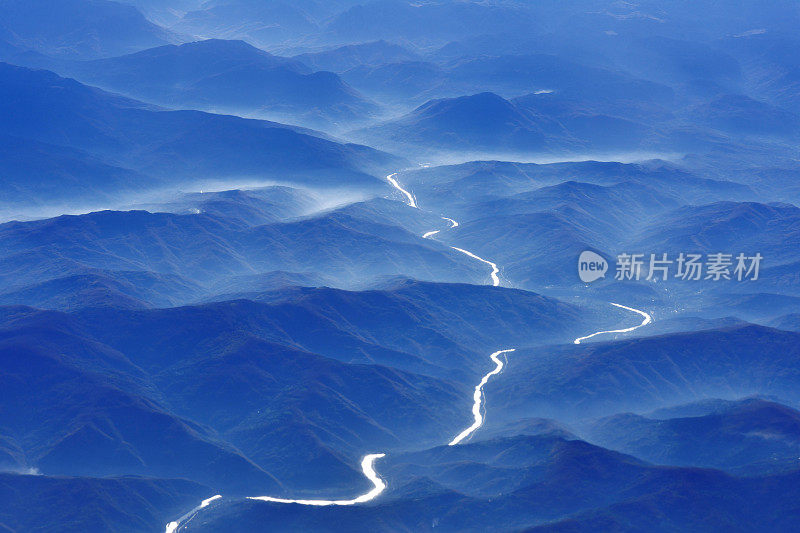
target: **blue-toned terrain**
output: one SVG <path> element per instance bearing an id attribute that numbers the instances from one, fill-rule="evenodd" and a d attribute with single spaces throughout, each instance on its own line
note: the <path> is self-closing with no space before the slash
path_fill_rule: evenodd
<path id="1" fill-rule="evenodd" d="M 800 523 L 800 6 L 794 1 L 536 0 L 0 0 L 0 532 L 519 532 L 794 532 Z"/>

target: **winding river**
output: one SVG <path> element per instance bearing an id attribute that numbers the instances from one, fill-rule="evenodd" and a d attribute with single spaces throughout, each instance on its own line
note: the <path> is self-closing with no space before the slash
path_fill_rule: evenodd
<path id="1" fill-rule="evenodd" d="M 198 512 L 208 506 L 213 502 L 222 498 L 222 495 L 216 495 L 204 500 L 196 507 L 184 515 L 176 521 L 168 523 L 166 527 L 166 533 L 173 533 L 177 531 L 179 527 L 184 526 L 196 516 Z"/>
<path id="2" fill-rule="evenodd" d="M 281 503 L 291 503 L 314 506 L 323 506 L 336 505 L 343 506 L 352 505 L 369 501 L 375 498 L 386 488 L 386 484 L 378 475 L 374 469 L 374 461 L 386 455 L 382 453 L 364 455 L 361 464 L 362 471 L 367 479 L 373 483 L 373 489 L 362 495 L 349 500 L 322 500 L 296 499 L 285 499 L 266 496 L 249 497 L 247 499 Z"/>
<path id="3" fill-rule="evenodd" d="M 362 474 L 372 483 L 373 488 L 367 492 L 352 499 L 336 500 L 308 499 L 287 499 L 268 496 L 252 496 L 247 499 L 276 503 L 315 506 L 349 506 L 373 500 L 385 490 L 386 484 L 375 470 L 375 461 L 386 456 L 383 452 L 364 455 L 361 462 Z M 469 438 L 483 425 L 484 419 L 483 409 L 484 399 L 483 389 L 492 376 L 499 374 L 505 366 L 500 356 L 516 351 L 514 347 L 496 351 L 489 356 L 495 367 L 483 376 L 474 389 L 472 410 L 473 418 L 472 424 L 457 435 L 447 444 L 451 446 L 457 445 Z M 574 340 L 574 344 L 579 344 L 583 341 L 600 335 L 631 332 L 652 322 L 652 318 L 647 312 L 612 302 L 611 305 L 639 314 L 644 318 L 639 325 L 617 330 L 599 331 Z M 222 499 L 220 494 L 202 501 L 200 505 L 190 511 L 177 520 L 167 524 L 165 533 L 175 533 L 195 517 L 201 510 Z M 491 268 L 490 276 L 493 286 L 500 286 L 499 269 L 496 264 L 469 251 L 451 245 L 450 248 L 463 254 L 474 260 L 484 263 Z M 415 196 L 409 191 L 403 188 L 397 180 L 397 172 L 386 176 L 386 180 L 405 197 L 408 206 L 419 209 Z M 422 234 L 423 238 L 430 239 L 443 230 L 433 230 Z M 450 224 L 449 230 L 458 227 L 459 223 L 453 219 L 441 217 Z"/>
<path id="4" fill-rule="evenodd" d="M 483 399 L 483 389 L 490 377 L 501 372 L 504 366 L 503 360 L 498 359 L 500 355 L 516 351 L 512 349 L 499 350 L 491 354 L 490 358 L 497 366 L 484 376 L 475 388 L 473 399 L 473 406 L 472 411 L 475 422 L 455 437 L 448 445 L 453 446 L 458 444 L 475 432 L 483 423 L 482 405 Z"/>
<path id="5" fill-rule="evenodd" d="M 639 314 L 644 318 L 639 325 L 623 329 L 603 331 L 596 332 L 586 336 L 575 339 L 573 344 L 581 344 L 581 342 L 599 335 L 608 334 L 625 333 L 633 331 L 652 322 L 652 316 L 646 312 L 627 306 L 612 302 L 611 305 Z"/>

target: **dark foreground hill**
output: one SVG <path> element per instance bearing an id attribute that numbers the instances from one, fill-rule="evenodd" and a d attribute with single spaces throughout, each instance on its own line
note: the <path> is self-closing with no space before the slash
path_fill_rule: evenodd
<path id="1" fill-rule="evenodd" d="M 377 463 L 391 483 L 388 494 L 370 505 L 339 508 L 320 508 L 236 500 L 222 503 L 197 518 L 193 527 L 200 531 L 217 531 L 222 527 L 237 531 L 259 531 L 264 523 L 277 524 L 280 531 L 307 529 L 322 531 L 509 531 L 539 526 L 542 531 L 585 531 L 608 529 L 627 531 L 722 531 L 725 527 L 745 532 L 791 530 L 799 515 L 796 503 L 798 474 L 739 479 L 715 470 L 659 467 L 580 441 L 549 437 L 513 437 L 390 457 Z"/>
<path id="2" fill-rule="evenodd" d="M 33 222 L 0 224 L 0 240 L 3 244 L 0 260 L 5 266 L 0 285 L 16 290 L 49 280 L 94 272 L 98 269 L 106 271 L 141 271 L 178 276 L 186 283 L 211 284 L 232 276 L 259 274 L 279 270 L 319 273 L 342 284 L 363 283 L 378 276 L 408 275 L 421 279 L 480 282 L 488 276 L 488 269 L 479 262 L 466 260 L 463 255 L 443 245 L 384 222 L 374 222 L 339 212 L 324 213 L 316 217 L 244 228 L 236 215 L 233 219 L 217 217 L 212 213 L 186 214 L 107 211 L 78 216 L 65 216 Z"/>
<path id="3" fill-rule="evenodd" d="M 496 383 L 495 393 L 503 400 L 508 413 L 576 420 L 631 411 L 642 411 L 709 398 L 739 398 L 757 394 L 772 395 L 796 403 L 800 373 L 797 369 L 800 346 L 798 334 L 754 325 L 745 324 L 725 328 L 694 332 L 669 334 L 647 338 L 597 343 L 537 351 L 536 357 L 517 356 L 521 368 Z"/>
<path id="4" fill-rule="evenodd" d="M 27 530 L 57 531 L 74 532 L 96 530 L 126 532 L 159 531 L 164 529 L 165 524 L 192 508 L 201 500 L 214 495 L 207 487 L 183 480 L 167 480 L 127 477 L 123 478 L 110 478 L 48 477 L 43 476 L 0 473 L 0 497 L 4 503 L 0 511 L 0 530 L 13 532 Z"/>
<path id="5" fill-rule="evenodd" d="M 702 415 L 669 418 L 621 414 L 599 420 L 591 424 L 587 432 L 593 442 L 660 464 L 719 468 L 732 472 L 748 473 L 777 471 L 796 468 L 800 449 L 800 413 L 789 407 L 763 400 L 753 399 L 739 402 L 724 403 Z"/>
<path id="6" fill-rule="evenodd" d="M 0 377 L 4 408 L 0 413 L 0 457 L 15 470 L 38 469 L 43 475 L 96 477 L 129 475 L 189 479 L 229 494 L 248 494 L 255 490 L 276 494 L 357 492 L 367 485 L 357 468 L 359 456 L 370 451 L 402 449 L 445 441 L 469 423 L 473 384 L 492 366 L 487 355 L 505 342 L 534 343 L 572 337 L 571 327 L 589 328 L 576 307 L 526 292 L 498 288 L 408 282 L 386 291 L 349 292 L 330 289 L 299 289 L 272 297 L 273 304 L 242 300 L 163 310 L 87 309 L 69 314 L 22 307 L 0 307 Z"/>

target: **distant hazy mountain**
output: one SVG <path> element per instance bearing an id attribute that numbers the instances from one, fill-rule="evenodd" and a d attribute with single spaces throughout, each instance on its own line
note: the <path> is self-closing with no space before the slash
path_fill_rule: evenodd
<path id="1" fill-rule="evenodd" d="M 770 325 L 777 328 L 791 331 L 800 332 L 800 313 L 794 313 L 786 315 L 774 320 Z"/>
<path id="2" fill-rule="evenodd" d="M 551 96 L 537 98 L 549 102 L 554 100 L 562 107 L 561 114 L 602 114 L 652 123 L 670 117 L 676 103 L 674 90 L 667 85 L 637 78 L 619 69 L 597 67 L 579 63 L 571 59 L 569 54 L 531 54 L 529 48 L 516 53 L 490 54 L 477 48 L 451 57 L 426 56 L 426 60 L 404 59 L 372 65 L 360 65 L 341 74 L 347 81 L 364 92 L 406 103 L 490 91 L 509 97 L 530 96 L 526 98 L 533 106 L 537 105 L 535 96 L 546 94 Z"/>
<path id="3" fill-rule="evenodd" d="M 22 153 L 35 153 L 40 143 L 55 144 L 72 150 L 49 150 L 41 165 L 84 183 L 69 188 L 64 196 L 72 201 L 81 193 L 100 189 L 107 193 L 118 193 L 117 181 L 128 179 L 128 187 L 144 191 L 150 183 L 147 179 L 101 164 L 106 161 L 159 178 L 163 184 L 175 184 L 187 181 L 235 179 L 241 181 L 273 180 L 310 182 L 322 186 L 382 188 L 384 184 L 365 172 L 380 173 L 398 163 L 395 158 L 366 147 L 330 141 L 311 131 L 276 123 L 191 111 L 167 111 L 83 85 L 48 72 L 0 64 L 0 134 L 13 136 Z M 16 182 L 30 193 L 41 191 L 49 178 L 43 176 L 30 183 Z M 21 166 L 16 155 L 11 157 L 12 177 L 21 172 L 12 165 Z M 81 199 L 96 206 L 98 196 L 87 196 Z M 39 194 L 52 201 L 54 194 L 45 190 Z M 78 172 L 77 167 L 89 167 L 89 171 Z M 74 160 L 63 165 L 64 157 Z M 135 183 L 130 177 L 140 178 Z"/>
<path id="4" fill-rule="evenodd" d="M 691 3 L 677 2 L 666 5 L 656 1 L 622 4 L 608 0 L 599 1 L 574 2 L 568 5 L 549 3 L 526 3 L 524 7 L 543 29 L 532 27 L 526 32 L 488 31 L 459 39 L 442 48 L 441 53 L 448 57 L 476 56 L 484 54 L 528 53 L 532 50 L 567 55 L 577 61 L 627 70 L 641 77 L 700 88 L 704 85 L 706 90 L 741 81 L 742 70 L 769 76 L 773 66 L 778 64 L 774 48 L 762 65 L 745 65 L 741 71 L 744 46 L 754 54 L 765 51 L 762 43 L 794 40 L 793 29 L 799 18 L 795 4 L 789 0 L 772 3 L 765 11 L 756 0 L 738 1 L 736 14 L 711 1 Z"/>
<path id="5" fill-rule="evenodd" d="M 333 18 L 325 27 L 338 38 L 350 40 L 389 39 L 402 39 L 440 42 L 469 35 L 502 32 L 514 33 L 533 30 L 538 27 L 537 21 L 525 7 L 509 4 L 487 4 L 479 2 L 429 2 L 417 4 L 400 0 L 375 0 L 352 7 Z"/>
<path id="6" fill-rule="evenodd" d="M 568 132 L 557 122 L 547 117 L 535 114 L 521 108 L 493 93 L 483 93 L 475 95 L 450 99 L 433 100 L 419 107 L 410 113 L 396 120 L 359 132 L 361 136 L 375 137 L 391 142 L 447 149 L 472 150 L 491 150 L 509 153 L 517 151 L 545 152 L 571 145 L 580 146 L 575 142 L 571 143 Z"/>
<path id="7" fill-rule="evenodd" d="M 765 204 L 749 202 L 720 202 L 702 206 L 687 206 L 663 215 L 654 222 L 653 226 L 640 234 L 635 240 L 633 247 L 659 250 L 712 253 L 723 251 L 727 253 L 752 255 L 758 250 L 772 266 L 800 260 L 800 209 L 790 204 Z"/>
<path id="8" fill-rule="evenodd" d="M 293 58 L 316 70 L 324 70 L 336 72 L 343 72 L 359 66 L 375 66 L 384 64 L 418 60 L 420 56 L 404 47 L 382 40 L 370 42 L 343 46 L 334 49 L 298 55 Z"/>
<path id="9" fill-rule="evenodd" d="M 550 117 L 560 123 L 563 127 L 593 150 L 632 150 L 652 148 L 660 143 L 659 122 L 664 119 L 657 105 L 644 103 L 640 97 L 636 99 L 643 104 L 637 108 L 629 107 L 623 99 L 615 101 L 604 101 L 587 104 L 588 97 L 569 98 L 556 93 L 533 93 L 512 100 L 516 105 L 535 113 Z M 597 98 L 607 100 L 608 96 Z M 614 93 L 615 89 L 611 89 L 609 93 Z"/>
<path id="10" fill-rule="evenodd" d="M 704 150 L 725 139 L 717 129 L 730 129 L 714 120 L 701 121 L 685 118 L 682 104 L 676 104 L 669 89 L 647 82 L 632 80 L 606 72 L 595 83 L 587 84 L 582 69 L 564 74 L 567 79 L 555 81 L 556 89 L 548 82 L 536 86 L 539 70 L 546 72 L 549 60 L 540 65 L 479 65 L 469 74 L 477 80 L 486 79 L 497 80 L 489 86 L 494 90 L 503 90 L 502 77 L 495 73 L 496 66 L 524 79 L 526 95 L 509 100 L 489 92 L 466 96 L 433 99 L 397 119 L 354 133 L 358 139 L 374 138 L 376 142 L 413 146 L 418 151 L 421 146 L 466 152 L 484 151 L 503 154 L 512 160 L 517 153 L 590 154 L 605 150 L 642 151 Z M 443 92 L 448 96 L 453 94 L 453 78 L 458 88 L 467 91 L 487 85 L 457 80 L 457 74 L 417 63 L 402 63 L 379 67 L 360 67 L 347 72 L 344 77 L 368 93 L 374 91 L 382 97 L 388 93 L 380 78 L 390 85 L 415 87 L 416 81 L 405 85 L 404 79 L 431 79 L 431 85 L 417 87 L 429 95 Z M 769 120 L 773 126 L 762 125 L 760 130 L 779 134 L 794 126 L 774 127 L 780 116 L 791 114 L 777 109 Z M 682 111 L 673 115 L 666 111 L 670 104 Z M 414 102 L 419 96 L 405 96 Z M 742 135 L 748 133 L 742 129 L 735 134 Z"/>
<path id="11" fill-rule="evenodd" d="M 779 293 L 755 292 L 762 288 L 755 282 L 748 289 L 752 292 L 747 292 L 747 285 L 736 292 L 726 292 L 723 287 L 719 287 L 714 293 L 705 296 L 703 312 L 707 313 L 713 316 L 728 315 L 733 313 L 748 320 L 760 323 L 767 323 L 782 315 L 793 312 L 800 308 L 800 297 L 781 294 L 785 292 L 793 292 L 797 290 L 797 283 L 785 285 Z M 729 283 L 734 288 L 739 288 L 733 283 Z"/>
<path id="12" fill-rule="evenodd" d="M 328 15 L 339 6 L 351 4 L 347 0 L 325 1 L 315 0 L 301 3 L 284 0 L 212 0 L 201 4 L 195 9 L 185 13 L 175 25 L 173 29 L 193 35 L 226 39 L 245 39 L 256 44 L 268 46 L 301 38 L 319 31 L 319 19 Z"/>
<path id="13" fill-rule="evenodd" d="M 785 294 L 795 296 L 800 296 L 800 261 L 772 266 L 766 265 L 762 273 L 759 277 L 759 285 L 758 290 L 770 293 L 779 294 Z M 728 290 L 736 290 L 736 292 L 744 292 L 751 291 L 753 288 L 739 287 L 729 287 Z"/>
<path id="14" fill-rule="evenodd" d="M 378 107 L 339 79 L 337 75 L 327 72 L 312 72 L 300 62 L 271 55 L 240 41 L 208 40 L 175 46 L 171 45 L 148 50 L 125 56 L 76 64 L 65 67 L 70 74 L 83 81 L 106 89 L 167 106 L 287 117 L 292 123 L 323 124 L 364 119 Z"/>
<path id="15" fill-rule="evenodd" d="M 697 95 L 710 96 L 726 91 L 738 91 L 742 89 L 742 68 L 740 63 L 727 47 L 722 47 L 682 35 L 643 35 L 633 36 L 625 33 L 606 39 L 602 46 L 604 52 L 613 56 L 613 62 L 626 70 L 646 79 L 670 85 Z"/>
<path id="16" fill-rule="evenodd" d="M 0 0 L 0 532 L 165 531 L 204 531 L 676 533 L 795 533 L 800 522 L 800 127 L 800 8 L 797 0 L 571 0 Z M 758 281 L 682 281 L 671 263 L 671 279 L 616 281 L 620 253 L 677 254 L 762 254 Z M 364 505 L 316 506 L 250 500 L 247 496 L 337 500 L 358 497 L 373 486 L 358 464 L 371 453 L 385 490 Z M 610 261 L 605 278 L 586 284 L 576 272 L 578 256 L 589 249 Z M 476 419 L 476 409 L 484 423 L 456 446 L 446 445 Z M 215 494 L 224 496 L 196 513 L 192 510 Z"/>
<path id="17" fill-rule="evenodd" d="M 180 18 L 184 14 L 188 11 L 199 8 L 206 0 L 117 0 L 123 3 L 135 6 L 150 20 L 164 27 L 169 27 L 175 24 Z"/>
<path id="18" fill-rule="evenodd" d="M 496 397 L 507 399 L 508 413 L 523 413 L 527 416 L 551 416 L 562 420 L 609 415 L 630 410 L 643 411 L 711 397 L 741 397 L 755 394 L 779 396 L 792 402 L 797 401 L 795 373 L 791 370 L 800 354 L 797 334 L 753 325 L 744 325 L 716 330 L 671 334 L 648 338 L 596 343 L 554 350 L 545 356 L 540 350 L 535 359 L 521 358 L 519 371 L 499 382 L 494 393 Z M 636 323 L 638 318 L 630 317 L 630 324 Z M 506 393 L 514 389 L 513 398 Z"/>
<path id="19" fill-rule="evenodd" d="M 587 435 L 595 443 L 630 454 L 658 464 L 710 467 L 748 474 L 794 469 L 800 449 L 800 413 L 786 406 L 762 400 L 745 400 L 718 408 L 705 415 L 656 420 L 633 414 L 620 414 L 599 420 L 590 426 Z"/>
<path id="20" fill-rule="evenodd" d="M 638 112 L 665 112 L 670 104 L 674 104 L 674 90 L 665 85 L 637 78 L 619 69 L 609 69 L 586 65 L 570 60 L 569 56 L 527 53 L 527 54 L 480 55 L 447 61 L 445 65 L 449 67 L 449 79 L 462 85 L 475 84 L 488 84 L 502 94 L 528 94 L 543 90 L 551 91 L 570 100 L 582 110 L 604 103 L 607 109 L 623 116 L 634 116 Z"/>
<path id="21" fill-rule="evenodd" d="M 655 0 L 648 0 L 637 6 L 614 4 L 612 9 L 601 14 L 609 18 L 613 17 L 621 20 L 620 24 L 631 26 L 641 25 L 642 29 L 658 28 L 660 20 L 665 21 L 658 33 L 665 34 L 671 30 L 680 27 L 684 31 L 698 36 L 709 35 L 741 34 L 751 30 L 768 27 L 775 31 L 789 31 L 800 19 L 796 4 L 788 0 L 778 0 L 766 10 L 762 9 L 758 2 L 751 0 L 740 0 L 736 5 L 739 12 L 733 13 L 724 6 L 710 0 L 703 0 L 699 2 L 691 2 L 684 0 L 666 6 Z M 643 25 L 641 21 L 646 21 L 648 25 Z M 699 12 L 706 16 L 698 16 Z"/>
<path id="22" fill-rule="evenodd" d="M 349 83 L 370 96 L 405 106 L 409 104 L 423 103 L 430 99 L 431 92 L 437 97 L 440 89 L 447 97 L 460 94 L 448 81 L 446 69 L 434 63 L 418 60 L 411 60 L 374 65 L 362 65 L 356 66 L 342 73 L 342 77 Z"/>
<path id="23" fill-rule="evenodd" d="M 669 162 L 658 160 L 633 163 L 589 161 L 540 164 L 505 161 L 475 161 L 461 164 L 430 167 L 401 172 L 400 178 L 411 187 L 426 205 L 461 215 L 465 205 L 479 205 L 497 197 L 506 197 L 531 192 L 546 186 L 568 187 L 564 182 L 576 182 L 602 186 L 637 185 L 643 188 L 641 192 L 651 191 L 654 186 L 660 195 L 676 198 L 683 204 L 702 204 L 731 199 L 750 200 L 757 197 L 756 193 L 747 186 L 737 182 L 710 179 L 685 168 Z M 576 184 L 571 187 L 582 187 Z"/>
<path id="24" fill-rule="evenodd" d="M 793 32 L 782 34 L 766 31 L 729 36 L 721 41 L 719 45 L 740 57 L 744 77 L 753 88 L 757 96 L 788 110 L 796 110 L 800 99 L 800 76 L 792 50 L 796 49 L 798 42 Z"/>
<path id="25" fill-rule="evenodd" d="M 102 205 L 119 193 L 133 193 L 158 185 L 159 181 L 142 173 L 108 163 L 101 158 L 86 151 L 8 135 L 0 134 L 0 174 L 3 180 L 3 196 L 0 200 L 0 209 L 4 220 L 15 215 L 23 216 L 27 207 L 38 206 L 46 214 L 52 214 L 69 205 L 82 205 L 87 208 Z M 48 206 L 55 208 L 48 212 Z"/>
<path id="26" fill-rule="evenodd" d="M 695 112 L 698 119 L 706 122 L 714 128 L 735 134 L 754 135 L 770 137 L 785 137 L 797 139 L 800 134 L 800 114 L 740 95 L 724 95 L 698 107 Z"/>
<path id="27" fill-rule="evenodd" d="M 50 55 L 64 58 L 81 59 L 113 56 L 177 41 L 177 36 L 150 22 L 134 7 L 117 2 L 104 0 L 4 0 L 0 5 L 0 39 L 17 46 Z"/>
<path id="28" fill-rule="evenodd" d="M 733 327 L 746 325 L 747 321 L 739 317 L 740 316 L 740 310 L 728 309 L 728 315 L 717 318 L 703 318 L 686 314 L 673 318 L 661 318 L 642 330 L 637 330 L 633 335 L 646 337 L 671 333 L 675 333 L 695 331 L 724 329 Z M 624 284 L 620 284 L 615 288 L 613 284 L 607 288 L 609 292 L 616 289 L 623 295 L 626 288 Z M 729 316 L 734 314 L 738 316 Z"/>

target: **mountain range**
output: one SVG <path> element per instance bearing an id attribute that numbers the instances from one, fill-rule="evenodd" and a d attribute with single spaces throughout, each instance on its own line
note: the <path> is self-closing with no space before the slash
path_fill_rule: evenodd
<path id="1" fill-rule="evenodd" d="M 18 470 L 34 468 L 47 475 L 97 477 L 130 474 L 161 478 L 180 477 L 230 492 L 262 490 L 280 494 L 288 490 L 321 491 L 358 490 L 364 479 L 352 469 L 359 450 L 400 446 L 411 441 L 439 442 L 463 423 L 472 382 L 488 361 L 485 351 L 509 336 L 528 343 L 572 336 L 555 323 L 582 322 L 575 307 L 524 292 L 490 287 L 405 283 L 390 291 L 351 292 L 322 289 L 292 291 L 268 304 L 242 300 L 198 306 L 147 311 L 100 307 L 66 313 L 5 306 L 0 314 L 0 337 L 6 404 L 0 423 L 5 460 Z M 466 321 L 475 323 L 468 338 L 463 336 Z M 429 301 L 442 301 L 440 310 L 429 308 Z M 338 428 L 353 428 L 346 436 Z M 494 328 L 476 327 L 482 322 Z"/>
<path id="2" fill-rule="evenodd" d="M 800 441 L 800 158 L 800 75 L 797 66 L 799 11 L 796 0 L 677 1 L 334 0 L 0 0 L 0 532 L 281 531 L 791 532 L 797 530 Z M 730 279 L 686 279 L 677 272 L 679 254 L 700 254 L 705 271 L 718 253 L 731 254 Z M 640 254 L 645 264 L 639 279 L 617 279 L 621 254 Z M 738 253 L 762 261 L 740 281 L 733 270 Z M 648 276 L 647 262 L 667 253 L 668 276 Z"/>
<path id="3" fill-rule="evenodd" d="M 118 57 L 65 64 L 58 69 L 84 82 L 135 98 L 174 108 L 201 109 L 216 112 L 235 112 L 241 115 L 282 117 L 290 121 L 325 126 L 341 122 L 363 121 L 378 110 L 378 106 L 361 95 L 333 73 L 312 71 L 301 62 L 269 54 L 241 41 L 229 41 L 214 39 L 176 45 L 168 45 Z"/>
<path id="4" fill-rule="evenodd" d="M 46 151 L 39 165 L 48 172 L 32 182 L 19 169 L 20 163 L 13 156 L 2 165 L 10 170 L 8 174 L 20 194 L 47 191 L 56 171 L 69 177 L 75 185 L 66 187 L 58 200 L 72 203 L 77 196 L 90 205 L 100 203 L 109 195 L 130 193 L 131 189 L 144 193 L 152 187 L 152 179 L 160 186 L 176 186 L 188 180 L 270 182 L 281 180 L 326 187 L 379 189 L 383 185 L 368 172 L 380 173 L 398 163 L 399 159 L 366 147 L 332 141 L 312 131 L 277 123 L 194 111 L 169 111 L 93 88 L 48 72 L 0 64 L 0 77 L 3 81 L 0 97 L 1 134 L 11 138 L 18 151 L 29 152 L 42 151 L 42 143 L 58 147 Z M 34 196 L 35 201 L 54 200 L 52 188 L 45 198 Z M 127 181 L 127 186 L 120 192 L 113 179 Z M 100 189 L 104 196 L 89 196 L 86 192 Z M 54 114 L 44 111 L 49 109 L 61 110 Z M 291 171 L 292 179 L 284 177 Z"/>

